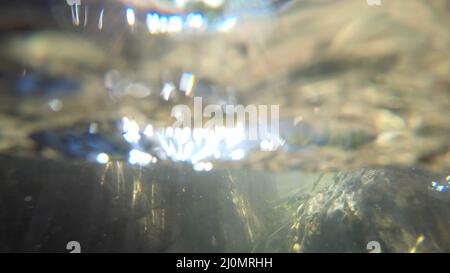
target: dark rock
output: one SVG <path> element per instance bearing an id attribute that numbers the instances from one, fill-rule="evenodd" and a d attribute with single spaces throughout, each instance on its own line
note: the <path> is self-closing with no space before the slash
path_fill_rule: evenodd
<path id="1" fill-rule="evenodd" d="M 63 77 L 59 78 L 49 76 L 42 73 L 35 72 L 31 72 L 21 77 L 17 81 L 16 88 L 18 95 L 23 96 L 32 96 L 51 97 L 71 94 L 79 92 L 81 88 L 81 84 L 75 80 Z"/>
<path id="2" fill-rule="evenodd" d="M 251 251 L 252 243 L 263 234 L 265 217 L 262 213 L 268 211 L 268 203 L 275 192 L 270 175 L 223 172 L 197 173 L 190 168 L 161 166 L 151 168 L 138 168 L 119 162 L 112 162 L 105 166 L 92 164 L 45 160 L 32 160 L 0 156 L 0 252 L 68 252 L 65 247 L 69 241 L 78 241 L 81 245 L 81 252 L 170 252 Z"/>
<path id="3" fill-rule="evenodd" d="M 300 203 L 290 233 L 291 251 L 298 252 L 369 252 L 366 245 L 373 240 L 380 243 L 382 252 L 450 252 L 450 200 L 448 192 L 438 192 L 430 189 L 431 182 L 440 178 L 412 169 L 385 168 L 383 169 L 365 169 L 353 172 L 335 174 L 334 179 L 327 179 L 319 190 L 313 188 L 298 199 Z"/>
<path id="4" fill-rule="evenodd" d="M 112 121 L 106 122 L 79 122 L 68 127 L 52 128 L 40 131 L 34 132 L 29 136 L 36 144 L 38 148 L 49 147 L 57 151 L 61 154 L 70 158 L 85 159 L 89 159 L 90 156 L 99 154 L 100 153 L 106 153 L 113 158 L 126 159 L 130 147 L 121 140 L 121 132 L 118 128 L 116 123 Z M 89 128 L 93 123 L 98 125 L 100 127 L 98 132 L 90 132 Z"/>

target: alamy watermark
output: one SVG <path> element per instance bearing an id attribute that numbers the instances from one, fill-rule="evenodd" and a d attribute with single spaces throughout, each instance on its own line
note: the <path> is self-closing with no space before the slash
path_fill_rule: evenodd
<path id="1" fill-rule="evenodd" d="M 246 106 L 242 105 L 208 105 L 204 107 L 202 97 L 194 97 L 193 112 L 189 106 L 180 104 L 173 107 L 170 115 L 177 120 L 172 126 L 175 128 L 200 128 L 213 130 L 217 128 L 234 128 L 238 126 L 245 128 L 247 140 L 258 140 L 271 139 L 279 137 L 279 105 L 257 105 L 251 104 Z"/>

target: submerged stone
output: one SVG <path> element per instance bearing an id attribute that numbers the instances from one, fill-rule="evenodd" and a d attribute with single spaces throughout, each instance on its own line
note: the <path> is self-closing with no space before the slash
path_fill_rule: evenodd
<path id="1" fill-rule="evenodd" d="M 34 96 L 49 97 L 60 95 L 68 95 L 76 93 L 81 90 L 81 83 L 75 80 L 65 77 L 54 77 L 40 73 L 35 72 L 31 72 L 21 77 L 17 80 L 16 87 L 17 94 L 21 96 Z"/>
<path id="2" fill-rule="evenodd" d="M 429 189 L 432 181 L 441 178 L 412 169 L 390 168 L 364 169 L 356 171 L 336 174 L 332 180 L 328 179 L 319 191 L 312 190 L 298 198 L 300 204 L 297 209 L 290 232 L 291 251 L 296 252 L 369 252 L 372 242 L 380 246 L 380 252 L 450 252 L 450 237 L 448 231 L 450 227 L 450 197 L 448 192 L 439 192 Z"/>
<path id="3" fill-rule="evenodd" d="M 262 234 L 265 228 L 262 222 L 267 222 L 263 213 L 269 210 L 268 203 L 272 198 L 275 190 L 271 176 L 263 173 L 229 172 L 198 173 L 184 166 L 159 166 L 155 168 L 137 168 L 122 162 L 111 162 L 105 165 L 49 160 L 33 160 L 0 156 L 0 252 L 24 251 L 29 252 L 67 252 L 66 245 L 73 241 L 80 243 L 82 252 L 208 252 L 232 251 L 245 252 L 251 251 L 253 242 Z"/>
<path id="4" fill-rule="evenodd" d="M 121 139 L 121 134 L 113 122 L 105 122 L 101 123 L 101 130 L 97 132 L 90 131 L 90 125 L 95 123 L 80 122 L 69 127 L 56 128 L 39 131 L 32 133 L 29 137 L 40 147 L 49 147 L 68 157 L 82 159 L 89 159 L 89 157 L 102 153 L 106 153 L 111 156 L 114 157 L 124 158 L 128 151 L 128 146 Z"/>

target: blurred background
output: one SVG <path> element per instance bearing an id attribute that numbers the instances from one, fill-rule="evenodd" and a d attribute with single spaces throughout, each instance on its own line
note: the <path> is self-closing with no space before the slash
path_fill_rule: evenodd
<path id="1" fill-rule="evenodd" d="M 434 170 L 444 170 L 450 166 L 449 136 L 450 87 L 449 10 L 448 1 L 383 1 L 380 6 L 371 6 L 365 1 L 133 1 L 54 1 L 3 1 L 0 21 L 1 39 L 0 63 L 1 115 L 0 149 L 2 153 L 30 157 L 95 159 L 98 154 L 127 159 L 131 144 L 122 138 L 116 124 L 126 118 L 137 125 L 142 133 L 149 124 L 155 130 L 167 128 L 174 122 L 169 112 L 176 103 L 191 104 L 193 96 L 202 96 L 205 104 L 280 105 L 280 130 L 284 145 L 263 153 L 249 147 L 240 148 L 238 167 L 280 171 L 290 169 L 325 171 L 380 165 L 418 166 Z M 194 82 L 191 96 L 186 96 L 179 84 L 183 77 Z M 148 145 L 162 145 L 151 139 L 138 145 L 143 152 L 149 152 Z M 234 165 L 214 159 L 215 167 Z"/>

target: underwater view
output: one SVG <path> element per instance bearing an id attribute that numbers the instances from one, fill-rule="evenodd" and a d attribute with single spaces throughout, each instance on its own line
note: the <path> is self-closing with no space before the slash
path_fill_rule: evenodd
<path id="1" fill-rule="evenodd" d="M 0 5 L 0 252 L 30 252 L 261 253 L 450 253 L 450 0 L 38 0 L 1 0 Z"/>

